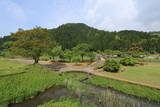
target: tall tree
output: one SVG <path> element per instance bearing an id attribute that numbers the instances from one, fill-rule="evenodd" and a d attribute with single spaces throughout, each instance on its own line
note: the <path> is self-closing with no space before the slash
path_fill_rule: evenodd
<path id="1" fill-rule="evenodd" d="M 12 47 L 11 48 L 12 51 L 16 54 L 21 55 L 27 57 L 32 57 L 34 59 L 34 63 L 38 63 L 39 59 L 40 56 L 45 53 L 49 51 L 54 44 L 54 42 L 51 38 L 52 35 L 48 31 L 47 29 L 43 29 L 43 28 L 38 27 L 30 30 L 25 30 L 27 31 L 22 30 L 12 34 L 11 35 L 12 39 L 13 38 L 17 40 L 14 42 Z"/>
<path id="2" fill-rule="evenodd" d="M 76 54 L 81 56 L 81 60 L 83 63 L 84 59 L 84 56 L 88 54 L 86 53 L 88 53 L 90 49 L 90 45 L 86 44 L 87 43 L 83 43 L 81 44 L 80 44 L 73 48 L 73 52 Z"/>
<path id="3" fill-rule="evenodd" d="M 61 46 L 57 46 L 53 48 L 50 53 L 50 55 L 55 61 L 56 56 L 57 57 L 61 58 L 63 55 L 63 51 Z"/>
<path id="4" fill-rule="evenodd" d="M 72 61 L 73 53 L 74 52 L 68 49 L 67 48 L 64 52 L 64 58 L 68 59 L 70 62 Z"/>

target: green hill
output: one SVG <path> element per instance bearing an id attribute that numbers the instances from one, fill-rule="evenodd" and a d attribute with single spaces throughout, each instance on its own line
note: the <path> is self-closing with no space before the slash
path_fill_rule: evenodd
<path id="1" fill-rule="evenodd" d="M 67 23 L 69 24 L 64 24 L 55 29 L 52 29 L 51 31 L 54 36 L 54 37 L 59 44 L 65 49 L 69 49 L 75 46 L 80 43 L 87 43 L 91 45 L 94 51 L 95 50 L 102 50 L 102 51 L 106 49 L 119 50 L 127 51 L 133 44 L 142 44 L 142 42 L 149 43 L 146 41 L 153 39 L 151 38 L 155 38 L 155 36 L 150 34 L 150 33 L 138 31 L 131 30 L 127 30 L 116 32 L 112 32 L 100 30 L 94 28 L 89 26 L 82 23 Z M 146 46 L 142 47 L 145 48 L 146 48 Z M 157 36 L 156 38 L 158 38 Z"/>
<path id="2" fill-rule="evenodd" d="M 68 23 L 62 25 L 57 28 L 52 29 L 48 29 L 52 34 L 57 43 L 63 47 L 63 49 L 70 49 L 81 43 L 85 43 L 89 44 L 92 48 L 92 49 L 96 51 L 99 50 L 103 51 L 107 49 L 115 50 L 126 51 L 131 48 L 133 44 L 137 44 L 138 45 L 146 51 L 153 52 L 160 52 L 160 46 L 159 48 L 160 40 L 160 36 L 158 36 L 156 35 L 160 33 L 158 32 L 146 32 L 131 30 L 125 30 L 117 32 L 112 32 L 101 30 L 96 29 L 85 24 L 81 23 Z M 11 36 L 5 36 L 7 37 L 0 38 L 0 48 L 1 50 L 4 49 L 4 43 L 5 43 L 13 40 L 9 37 Z"/>

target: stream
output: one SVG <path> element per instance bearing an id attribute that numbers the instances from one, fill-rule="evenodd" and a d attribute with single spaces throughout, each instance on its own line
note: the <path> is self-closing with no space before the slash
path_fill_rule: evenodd
<path id="1" fill-rule="evenodd" d="M 88 84 L 82 83 L 86 88 L 84 89 L 78 88 L 74 91 L 72 91 L 63 86 L 54 86 L 41 93 L 37 96 L 31 99 L 24 101 L 20 103 L 14 104 L 10 104 L 9 107 L 37 107 L 37 105 L 43 104 L 51 100 L 55 100 L 58 101 L 63 95 L 63 97 L 76 98 L 80 98 L 80 103 L 83 104 L 94 104 L 98 106 L 96 107 L 160 107 L 160 104 L 142 99 L 137 97 L 126 95 L 117 91 L 108 88 L 104 88 Z"/>

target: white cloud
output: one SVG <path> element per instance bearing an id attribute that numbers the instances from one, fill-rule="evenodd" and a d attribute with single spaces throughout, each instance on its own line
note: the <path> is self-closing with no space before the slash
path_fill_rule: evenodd
<path id="1" fill-rule="evenodd" d="M 133 23 L 137 16 L 137 9 L 136 11 L 134 0 L 117 0 L 119 1 L 111 0 L 88 0 L 90 1 L 86 2 L 86 7 L 89 7 L 85 9 L 87 10 L 87 12 L 86 19 L 93 25 L 102 29 L 115 30 L 117 30 L 129 28 L 132 26 L 129 24 L 133 24 L 131 25 L 136 26 L 136 23 Z"/>
<path id="2" fill-rule="evenodd" d="M 136 0 L 86 0 L 86 19 L 89 24 L 95 27 L 107 30 L 121 30 L 126 29 L 145 30 L 155 30 L 160 29 L 160 8 L 157 7 L 160 5 L 160 1 L 158 0 L 149 1 L 143 0 L 144 1 Z"/>
<path id="3" fill-rule="evenodd" d="M 137 21 L 139 24 L 140 22 L 143 27 L 143 30 L 151 31 L 158 30 L 159 32 L 160 28 L 160 0 L 136 0 L 136 7 L 138 10 L 138 14 Z"/>

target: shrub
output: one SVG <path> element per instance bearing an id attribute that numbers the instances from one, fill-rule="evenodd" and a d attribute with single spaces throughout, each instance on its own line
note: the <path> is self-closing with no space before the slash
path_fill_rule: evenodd
<path id="1" fill-rule="evenodd" d="M 133 66 L 138 63 L 138 60 L 137 60 L 132 57 L 126 57 L 120 61 L 121 64 L 127 66 Z"/>
<path id="2" fill-rule="evenodd" d="M 99 65 L 95 68 L 100 69 L 104 67 L 104 65 L 102 64 L 100 65 Z"/>
<path id="3" fill-rule="evenodd" d="M 46 61 L 50 60 L 50 57 L 48 55 L 44 55 L 40 57 L 40 60 Z"/>
<path id="4" fill-rule="evenodd" d="M 128 52 L 125 54 L 127 54 L 135 58 L 142 58 L 150 54 L 146 52 Z"/>
<path id="5" fill-rule="evenodd" d="M 118 71 L 120 68 L 120 63 L 114 60 L 106 60 L 105 65 L 104 63 L 103 69 L 106 71 L 114 72 L 118 72 Z"/>
<path id="6" fill-rule="evenodd" d="M 81 60 L 79 56 L 73 56 L 72 58 L 72 62 L 81 62 Z"/>

